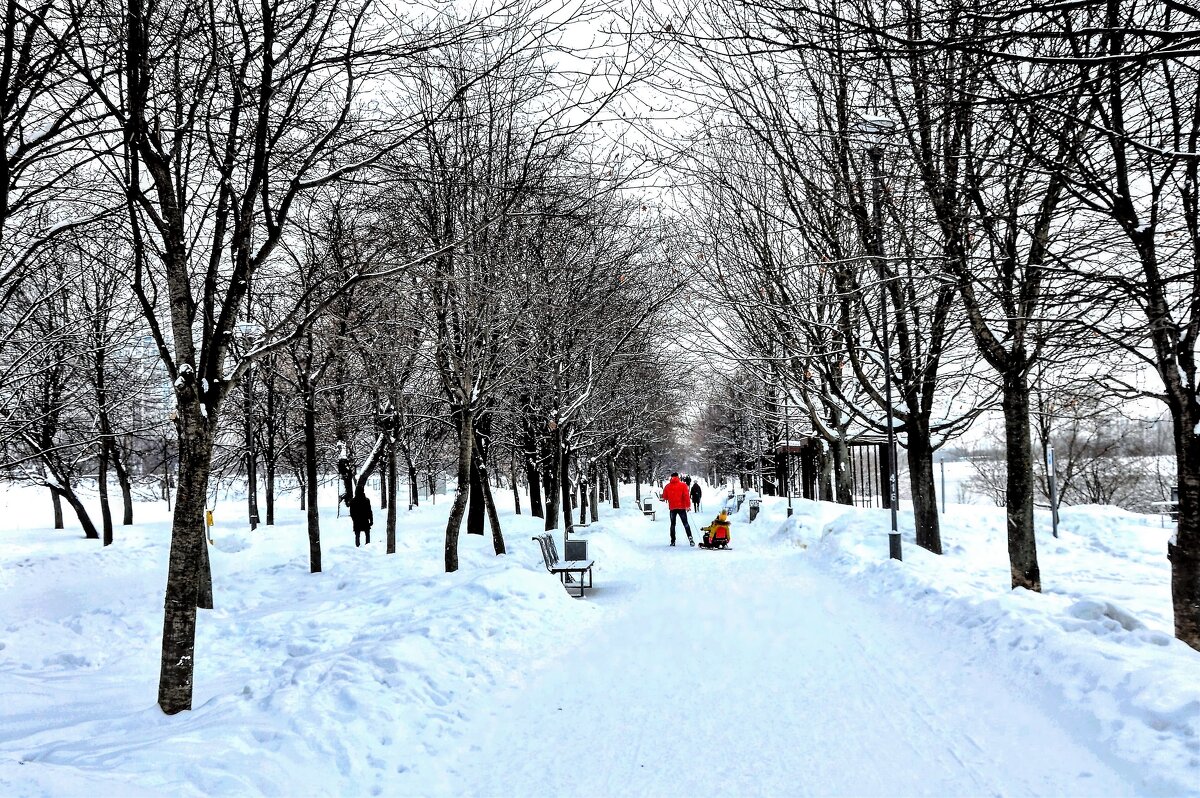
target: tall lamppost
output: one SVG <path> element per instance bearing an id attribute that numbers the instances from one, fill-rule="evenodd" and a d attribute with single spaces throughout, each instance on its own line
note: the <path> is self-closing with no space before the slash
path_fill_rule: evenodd
<path id="1" fill-rule="evenodd" d="M 902 555 L 897 513 L 898 496 L 897 487 L 897 464 L 892 394 L 888 313 L 887 281 L 884 277 L 884 255 L 882 209 L 882 139 L 895 130 L 896 122 L 884 116 L 862 116 L 855 126 L 855 130 L 866 136 L 869 142 L 867 151 L 872 167 L 873 232 L 872 241 L 881 288 L 881 317 L 888 462 L 888 491 L 891 522 L 889 537 L 889 554 L 892 559 L 901 560 Z"/>

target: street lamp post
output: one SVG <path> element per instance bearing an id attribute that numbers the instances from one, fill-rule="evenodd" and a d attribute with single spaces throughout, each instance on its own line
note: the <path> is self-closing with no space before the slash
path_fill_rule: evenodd
<path id="1" fill-rule="evenodd" d="M 895 122 L 885 117 L 869 116 L 859 121 L 858 130 L 870 137 L 871 143 L 867 151 L 872 165 L 873 233 L 874 256 L 877 260 L 877 270 L 880 276 L 881 298 L 881 317 L 887 436 L 888 472 L 888 490 L 891 521 L 891 529 L 889 535 L 889 554 L 892 559 L 902 560 L 901 540 L 898 528 L 897 466 L 891 377 L 887 282 L 884 278 L 884 259 L 882 205 L 882 174 L 881 163 L 883 153 L 880 138 L 894 130 Z"/>

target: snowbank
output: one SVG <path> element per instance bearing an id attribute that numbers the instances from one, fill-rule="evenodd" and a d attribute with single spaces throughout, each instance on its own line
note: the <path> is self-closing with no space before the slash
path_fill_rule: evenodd
<path id="1" fill-rule="evenodd" d="M 321 512 L 325 573 L 309 575 L 304 517 L 288 500 L 275 528 L 244 529 L 244 505 L 219 505 L 212 552 L 216 609 L 199 613 L 194 711 L 167 718 L 154 705 L 170 523 L 163 504 L 137 505 L 135 528 L 116 527 L 116 544 L 106 549 L 73 531 L 48 529 L 49 501 L 15 488 L 0 519 L 0 793 L 5 795 L 162 794 L 420 794 L 456 792 L 448 762 L 470 762 L 459 738 L 492 692 L 521 682 L 544 663 L 570 649 L 603 612 L 598 603 L 572 599 L 544 568 L 532 535 L 541 530 L 541 520 L 503 515 L 509 556 L 493 556 L 490 536 L 462 536 L 459 572 L 442 573 L 445 503 L 402 513 L 398 552 L 388 557 L 382 539 L 384 514 L 376 507 L 377 531 L 370 546 L 356 550 L 347 518 L 336 518 L 332 495 Z M 605 551 L 596 579 L 623 556 L 620 541 L 601 542 L 593 544 Z"/>
<path id="2" fill-rule="evenodd" d="M 933 624 L 963 628 L 997 652 L 1018 686 L 1051 688 L 1077 709 L 1082 723 L 1094 725 L 1098 741 L 1167 793 L 1200 793 L 1200 654 L 1173 638 L 1166 541 L 1170 533 L 1155 516 L 1142 516 L 1111 507 L 1076 507 L 1062 510 L 1059 539 L 1050 535 L 1048 518 L 1038 518 L 1038 542 L 1043 594 L 1010 589 L 1003 509 L 955 506 L 942 519 L 943 557 L 933 555 L 914 545 L 912 512 L 899 513 L 904 543 L 904 563 L 887 559 L 888 512 L 793 500 L 796 515 L 786 520 L 783 500 L 767 499 L 771 532 L 768 542 L 780 549 L 804 550 L 825 569 L 836 571 L 871 595 L 925 611 Z"/>

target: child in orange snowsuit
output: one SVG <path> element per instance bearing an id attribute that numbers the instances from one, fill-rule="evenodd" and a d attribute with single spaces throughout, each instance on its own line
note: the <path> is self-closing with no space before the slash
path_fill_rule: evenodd
<path id="1" fill-rule="evenodd" d="M 724 548 L 728 546 L 730 541 L 730 524 L 727 514 L 723 509 L 710 525 L 701 529 L 705 533 L 700 546 L 704 548 Z"/>

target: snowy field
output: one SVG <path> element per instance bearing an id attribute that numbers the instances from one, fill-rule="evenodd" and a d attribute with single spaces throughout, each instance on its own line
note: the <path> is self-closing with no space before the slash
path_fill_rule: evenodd
<path id="1" fill-rule="evenodd" d="M 212 548 L 216 610 L 200 612 L 194 711 L 167 718 L 154 705 L 169 517 L 162 502 L 137 505 L 135 528 L 118 527 L 112 548 L 42 525 L 50 516 L 45 493 L 10 488 L 0 505 L 0 795 L 730 795 L 1200 795 L 1200 655 L 1170 637 L 1169 571 L 1160 521 L 1103 507 L 1064 510 L 1061 539 L 1038 533 L 1045 594 L 1009 590 L 1001 509 L 951 505 L 942 530 L 947 556 L 925 555 L 906 534 L 904 564 L 886 560 L 888 514 L 796 500 L 791 522 L 781 501 L 769 500 L 752 526 L 745 507 L 733 520 L 733 552 L 668 547 L 664 512 L 653 522 L 631 509 L 609 512 L 587 531 L 597 587 L 583 600 L 569 598 L 542 566 L 533 536 L 541 521 L 502 513 L 510 556 L 494 558 L 489 538 L 462 536 L 460 572 L 441 573 L 445 503 L 402 514 L 397 555 L 384 554 L 382 521 L 371 546 L 355 549 L 347 519 L 322 512 L 326 573 L 309 575 L 303 515 L 285 498 L 277 527 L 245 531 L 242 506 L 222 502 Z"/>

